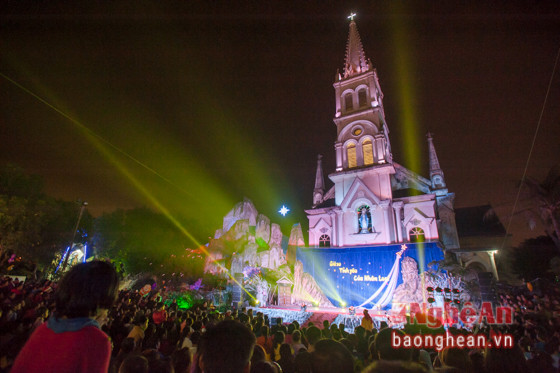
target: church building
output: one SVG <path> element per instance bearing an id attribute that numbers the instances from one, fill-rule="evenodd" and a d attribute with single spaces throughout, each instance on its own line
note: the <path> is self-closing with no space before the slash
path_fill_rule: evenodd
<path id="1" fill-rule="evenodd" d="M 312 208 L 306 211 L 309 222 L 309 247 L 319 247 L 346 248 L 354 246 L 370 246 L 427 242 L 436 242 L 444 250 L 459 248 L 454 209 L 454 194 L 448 191 L 443 172 L 439 164 L 432 136 L 427 134 L 429 154 L 429 178 L 422 177 L 394 161 L 389 136 L 389 127 L 384 112 L 383 95 L 376 70 L 365 54 L 355 21 L 351 19 L 344 66 L 334 82 L 335 100 L 335 112 L 333 120 L 336 127 L 335 153 L 336 164 L 335 171 L 327 176 L 335 185 L 327 191 L 323 173 L 322 156 L 318 157 Z"/>

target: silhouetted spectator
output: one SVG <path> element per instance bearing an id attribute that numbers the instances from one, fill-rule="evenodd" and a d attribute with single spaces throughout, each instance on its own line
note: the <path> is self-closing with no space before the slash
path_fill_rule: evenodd
<path id="1" fill-rule="evenodd" d="M 410 361 L 411 359 L 412 350 L 403 348 L 393 348 L 391 341 L 391 333 L 398 333 L 402 338 L 405 334 L 400 330 L 388 328 L 381 329 L 377 334 L 374 340 L 375 346 L 375 351 L 377 352 L 379 360 L 393 360 Z"/>
<path id="2" fill-rule="evenodd" d="M 351 354 L 345 346 L 336 341 L 326 339 L 318 341 L 315 345 L 315 349 L 312 353 L 312 372 L 331 373 L 352 373 L 354 370 L 354 362 Z"/>
<path id="3" fill-rule="evenodd" d="M 310 326 L 307 330 L 306 335 L 307 340 L 309 344 L 308 349 L 310 353 L 314 351 L 315 345 L 321 338 L 321 330 L 318 328 L 314 326 Z"/>
<path id="4" fill-rule="evenodd" d="M 117 296 L 118 286 L 118 276 L 113 266 L 109 263 L 102 261 L 94 261 L 76 265 L 70 269 L 60 282 L 55 294 L 56 306 L 56 314 L 37 328 L 19 354 L 12 368 L 12 373 L 53 372 L 59 373 L 79 371 L 84 372 L 108 372 L 111 354 L 111 346 L 108 336 L 100 330 L 100 326 L 97 320 L 104 320 L 107 316 L 108 309 L 112 306 Z"/>
<path id="5" fill-rule="evenodd" d="M 118 373 L 148 373 L 149 369 L 148 360 L 144 356 L 138 355 L 131 355 L 124 359 L 124 360 L 120 366 Z"/>
<path id="6" fill-rule="evenodd" d="M 310 373 L 312 368 L 311 353 L 310 353 L 303 349 L 300 349 L 299 353 L 296 355 L 295 360 L 295 369 L 296 373 Z"/>
<path id="7" fill-rule="evenodd" d="M 283 373 L 279 367 L 275 362 L 263 361 L 258 361 L 255 366 L 251 367 L 250 373 Z"/>
<path id="8" fill-rule="evenodd" d="M 487 372 L 492 373 L 497 372 L 504 373 L 525 372 L 529 372 L 529 368 L 522 351 L 517 345 L 512 348 L 487 348 L 485 352 L 485 367 Z"/>
<path id="9" fill-rule="evenodd" d="M 200 348 L 201 360 L 201 364 L 200 368 L 203 373 L 241 373 L 250 371 L 250 359 L 256 339 L 254 335 L 249 329 L 239 322 L 226 320 L 219 323 L 213 327 L 208 329 L 203 336 Z"/>
<path id="10" fill-rule="evenodd" d="M 266 352 L 262 346 L 257 344 L 256 343 L 253 349 L 253 353 L 251 359 L 251 365 L 254 366 L 257 362 L 266 360 Z"/>
<path id="11" fill-rule="evenodd" d="M 428 371 L 425 367 L 420 364 L 411 362 L 397 361 L 381 360 L 373 363 L 364 369 L 361 373 L 427 373 Z"/>
<path id="12" fill-rule="evenodd" d="M 182 348 L 173 352 L 171 357 L 175 373 L 188 373 L 190 368 L 191 360 L 191 356 L 189 348 Z"/>
<path id="13" fill-rule="evenodd" d="M 291 346 L 285 343 L 280 346 L 280 359 L 277 361 L 282 369 L 283 373 L 295 373 L 295 365 L 294 358 Z"/>

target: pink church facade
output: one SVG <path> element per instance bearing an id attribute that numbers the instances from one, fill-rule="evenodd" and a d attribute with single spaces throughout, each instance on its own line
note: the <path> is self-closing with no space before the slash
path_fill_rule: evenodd
<path id="1" fill-rule="evenodd" d="M 306 210 L 309 222 L 309 247 L 348 247 L 366 245 L 383 245 L 412 242 L 439 242 L 443 249 L 455 249 L 459 248 L 453 203 L 455 195 L 447 190 L 443 173 L 439 165 L 432 137 L 428 134 L 430 177 L 425 178 L 394 162 L 389 139 L 389 131 L 383 106 L 383 96 L 376 70 L 365 56 L 356 23 L 351 20 L 343 72 L 339 74 L 334 84 L 335 96 L 335 112 L 333 120 L 336 126 L 335 152 L 336 156 L 335 172 L 327 175 L 334 185 L 327 190 L 324 182 L 322 156 L 318 158 L 312 209 Z"/>

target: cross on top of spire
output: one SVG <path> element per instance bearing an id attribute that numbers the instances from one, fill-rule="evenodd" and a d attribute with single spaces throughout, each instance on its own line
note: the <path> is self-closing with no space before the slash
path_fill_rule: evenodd
<path id="1" fill-rule="evenodd" d="M 369 68 L 363 49 L 361 41 L 354 18 L 355 18 L 356 14 L 352 12 L 348 18 L 350 19 L 348 40 L 347 42 L 346 55 L 343 75 L 345 79 L 355 75 L 360 74 L 369 70 Z"/>

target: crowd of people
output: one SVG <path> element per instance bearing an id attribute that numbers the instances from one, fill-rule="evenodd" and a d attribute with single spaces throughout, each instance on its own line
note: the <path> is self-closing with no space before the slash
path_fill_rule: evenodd
<path id="1" fill-rule="evenodd" d="M 20 281 L 6 277 L 0 278 L 0 372 L 82 372 L 143 373 L 282 372 L 286 373 L 373 372 L 559 372 L 560 320 L 557 314 L 560 296 L 557 286 L 550 286 L 550 291 L 500 295 L 502 304 L 515 309 L 513 324 L 501 326 L 501 332 L 512 333 L 517 343 L 511 348 L 462 349 L 447 347 L 440 351 L 429 349 L 392 348 L 391 333 L 438 333 L 444 330 L 422 330 L 420 326 L 411 324 L 402 329 L 393 329 L 383 323 L 376 328 L 369 315 L 365 314 L 361 325 L 350 334 L 343 325 L 329 324 L 328 320 L 321 325 L 300 325 L 296 322 L 283 323 L 281 319 L 270 319 L 256 309 L 242 309 L 219 312 L 201 307 L 180 310 L 176 302 L 167 300 L 165 292 L 155 290 L 143 295 L 139 291 L 118 290 L 118 279 L 112 266 L 105 262 L 95 261 L 74 266 L 59 283 L 48 281 Z M 467 333 L 467 331 L 450 328 L 451 333 Z M 490 326 L 477 331 L 489 334 Z"/>

